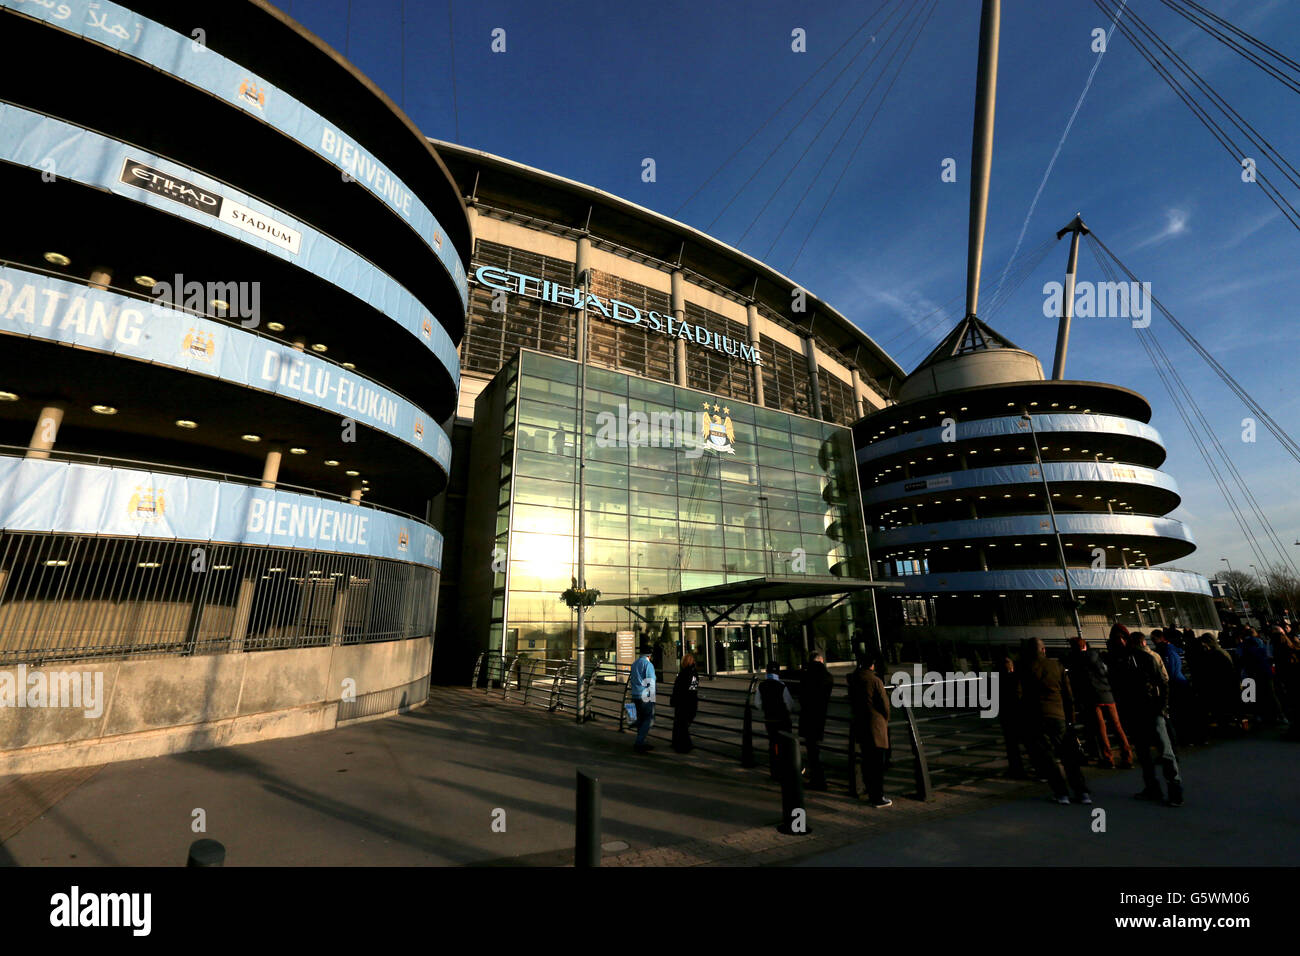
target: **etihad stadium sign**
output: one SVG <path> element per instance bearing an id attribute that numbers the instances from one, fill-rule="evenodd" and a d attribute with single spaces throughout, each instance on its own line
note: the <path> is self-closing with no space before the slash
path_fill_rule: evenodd
<path id="1" fill-rule="evenodd" d="M 693 323 L 682 321 L 655 311 L 642 310 L 621 300 L 604 298 L 591 293 L 584 294 L 582 289 L 491 266 L 481 266 L 474 274 L 475 282 L 485 287 L 576 309 L 591 309 L 611 321 L 644 326 L 649 331 L 690 342 L 698 347 L 711 349 L 756 366 L 763 365 L 757 347 Z"/>

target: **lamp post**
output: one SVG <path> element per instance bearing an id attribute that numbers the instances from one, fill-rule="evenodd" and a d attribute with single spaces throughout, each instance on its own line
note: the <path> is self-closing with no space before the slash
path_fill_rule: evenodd
<path id="1" fill-rule="evenodd" d="M 1268 594 L 1266 579 L 1258 573 L 1258 569 L 1253 563 L 1249 566 L 1256 571 L 1256 575 L 1260 582 L 1262 592 L 1265 600 L 1268 617 L 1270 621 L 1274 620 L 1274 616 Z"/>
<path id="2" fill-rule="evenodd" d="M 578 461 L 577 588 L 582 598 L 578 601 L 575 658 L 577 676 L 576 719 L 580 722 L 585 719 L 585 703 L 582 692 L 585 657 L 585 473 L 585 390 L 587 363 L 587 343 L 588 313 L 586 307 L 589 293 L 590 269 L 583 269 L 580 277 L 583 290 L 578 319 L 579 323 L 578 348 L 580 353 L 577 457 Z"/>
<path id="3" fill-rule="evenodd" d="M 1233 582 L 1231 575 L 1234 573 L 1230 563 L 1226 557 L 1219 559 L 1228 566 L 1229 576 L 1227 580 L 1228 587 L 1237 593 L 1235 599 L 1240 612 L 1244 615 L 1245 611 L 1245 607 L 1244 602 L 1241 597 L 1240 589 Z"/>
<path id="4" fill-rule="evenodd" d="M 1077 636 L 1082 639 L 1083 635 L 1078 607 L 1078 602 L 1071 583 L 1067 563 L 1051 497 L 1050 486 L 1047 480 L 1032 418 L 1023 406 L 1021 419 L 1027 422 L 1033 441 L 1035 460 L 1044 489 L 1044 494 L 1057 547 L 1059 560 L 1071 608 L 1072 615 Z"/>

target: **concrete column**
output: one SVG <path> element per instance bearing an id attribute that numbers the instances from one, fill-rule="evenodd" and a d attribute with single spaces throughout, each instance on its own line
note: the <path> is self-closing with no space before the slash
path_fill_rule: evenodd
<path id="1" fill-rule="evenodd" d="M 989 569 L 987 559 L 986 551 L 983 545 L 979 545 L 978 548 L 978 552 L 981 570 L 987 572 Z"/>
<path id="2" fill-rule="evenodd" d="M 54 447 L 66 408 L 66 402 L 51 402 L 42 408 L 31 439 L 26 457 L 36 459 L 49 459 L 49 450 Z"/>
<path id="3" fill-rule="evenodd" d="M 111 269 L 103 266 L 95 266 L 91 271 L 89 283 L 92 288 L 105 289 L 111 284 L 113 273 Z"/>
<path id="4" fill-rule="evenodd" d="M 577 239 L 575 261 L 575 283 L 581 289 L 583 288 L 581 277 L 583 271 L 591 268 L 590 261 L 591 244 L 589 236 L 583 235 Z M 576 332 L 576 351 L 575 358 L 582 360 L 588 349 L 586 338 L 587 317 L 584 304 L 584 308 L 575 312 Z"/>
<path id="5" fill-rule="evenodd" d="M 755 303 L 750 301 L 747 305 L 747 314 L 749 343 L 758 355 L 760 340 L 760 317 Z M 753 375 L 755 403 L 760 406 L 765 406 L 762 367 L 755 365 L 753 369 Z"/>
<path id="6" fill-rule="evenodd" d="M 268 448 L 263 469 L 261 484 L 263 488 L 275 488 L 282 459 L 283 447 L 278 444 L 273 444 Z"/>
<path id="7" fill-rule="evenodd" d="M 345 576 L 336 579 L 335 589 L 331 611 L 329 629 L 330 636 L 335 637 L 342 636 L 344 626 L 349 586 L 349 579 Z"/>
<path id="8" fill-rule="evenodd" d="M 805 357 L 810 381 L 810 393 L 813 416 L 819 419 L 824 419 L 820 395 L 820 386 L 815 344 L 812 336 L 803 339 Z"/>
<path id="9" fill-rule="evenodd" d="M 470 232 L 470 245 L 472 251 L 477 232 L 477 225 L 479 214 L 477 207 L 467 201 L 466 206 L 467 219 Z"/>
<path id="10" fill-rule="evenodd" d="M 296 335 L 291 340 L 293 349 L 300 352 L 305 350 L 306 344 L 306 338 L 301 335 Z"/>
<path id="11" fill-rule="evenodd" d="M 684 282 L 684 277 L 681 269 L 676 269 L 671 274 L 671 301 L 670 306 L 675 322 L 679 325 L 685 321 Z M 675 384 L 684 388 L 687 384 L 687 369 L 685 340 L 678 337 L 675 343 Z"/>
<path id="12" fill-rule="evenodd" d="M 854 397 L 855 417 L 860 418 L 864 417 L 867 413 L 866 406 L 865 390 L 858 372 L 857 368 L 851 368 L 851 385 Z"/>
<path id="13" fill-rule="evenodd" d="M 231 637 L 233 651 L 240 649 L 246 637 L 257 584 L 257 575 L 242 578 L 239 588 L 234 609 Z"/>
<path id="14" fill-rule="evenodd" d="M 350 500 L 352 504 L 359 505 L 362 497 L 362 486 L 359 478 L 355 478 L 352 482 L 350 494 Z"/>

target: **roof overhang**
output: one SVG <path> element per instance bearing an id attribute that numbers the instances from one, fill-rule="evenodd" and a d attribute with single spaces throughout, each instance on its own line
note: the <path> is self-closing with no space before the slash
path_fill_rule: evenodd
<path id="1" fill-rule="evenodd" d="M 873 589 L 902 589 L 903 581 L 873 581 L 868 579 L 796 574 L 792 575 L 767 575 L 744 580 L 656 595 L 644 595 L 601 600 L 596 603 L 603 606 L 660 606 L 665 605 L 709 607 L 757 602 L 804 599 L 861 592 Z"/>

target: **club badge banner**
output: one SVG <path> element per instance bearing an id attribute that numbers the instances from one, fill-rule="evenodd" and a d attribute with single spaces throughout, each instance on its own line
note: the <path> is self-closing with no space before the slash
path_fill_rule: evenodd
<path id="1" fill-rule="evenodd" d="M 402 561 L 440 569 L 443 541 L 439 532 L 418 520 L 373 508 L 298 493 L 187 476 L 62 461 L 0 457 L 0 530 L 75 534 L 253 545 L 348 554 Z"/>
<path id="2" fill-rule="evenodd" d="M 12 267 L 0 267 L 0 333 L 23 335 L 127 357 L 211 377 L 265 391 L 349 418 L 422 450 L 448 472 L 451 450 L 447 434 L 410 401 L 370 380 L 315 356 L 221 322 L 200 318 L 166 306 Z"/>

